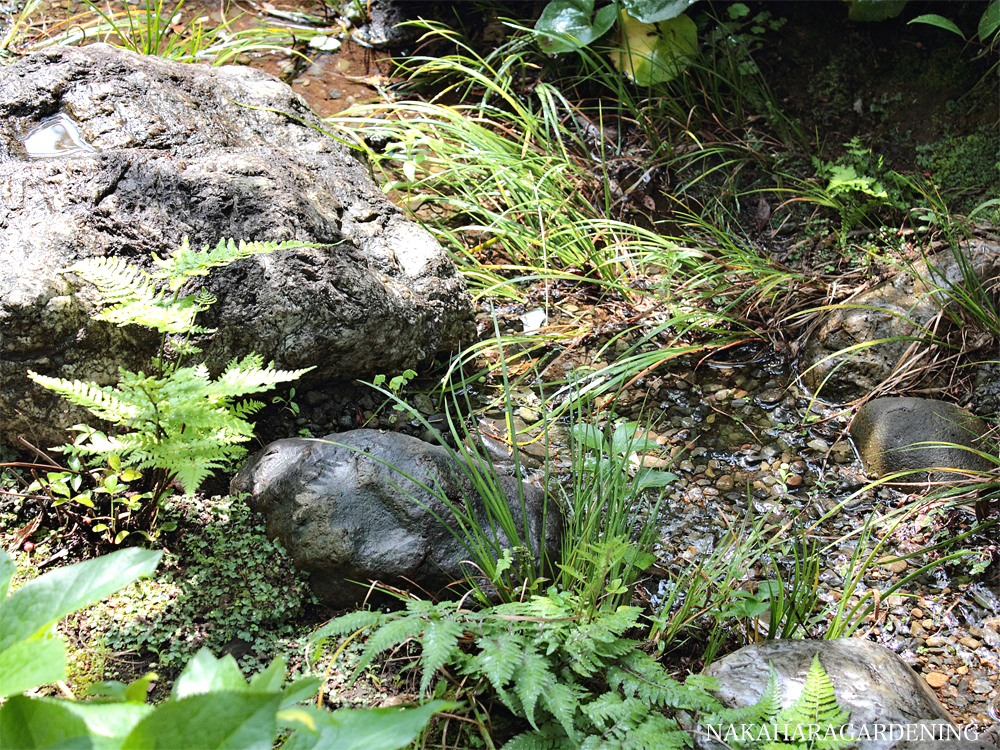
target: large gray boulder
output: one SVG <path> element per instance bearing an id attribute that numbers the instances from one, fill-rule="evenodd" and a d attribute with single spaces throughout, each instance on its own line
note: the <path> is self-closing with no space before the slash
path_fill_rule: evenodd
<path id="1" fill-rule="evenodd" d="M 850 746 L 867 750 L 900 750 L 922 746 L 907 743 L 933 737 L 945 740 L 975 740 L 962 734 L 947 711 L 925 681 L 893 652 L 877 644 L 856 638 L 822 641 L 786 640 L 768 641 L 747 646 L 713 663 L 704 672 L 718 680 L 718 689 L 713 691 L 724 705 L 731 708 L 749 706 L 758 702 L 769 681 L 769 665 L 773 666 L 782 692 L 782 707 L 790 707 L 800 695 L 815 654 L 834 686 L 835 695 L 842 709 L 850 712 L 849 729 L 857 740 Z M 722 744 L 701 735 L 695 735 L 695 747 L 718 749 Z M 969 750 L 979 744 L 958 745 Z"/>
<path id="2" fill-rule="evenodd" d="M 805 342 L 800 359 L 803 383 L 813 392 L 829 400 L 844 402 L 871 394 L 889 377 L 898 378 L 902 384 L 920 375 L 921 367 L 931 361 L 932 347 L 917 339 L 929 339 L 947 329 L 948 319 L 938 320 L 945 310 L 956 311 L 953 299 L 968 296 L 974 299 L 978 291 L 970 288 L 965 274 L 971 271 L 976 281 L 995 300 L 996 279 L 1000 273 L 1000 245 L 983 241 L 973 241 L 962 246 L 958 252 L 944 251 L 913 264 L 912 273 L 901 272 L 891 279 L 829 311 Z"/>
<path id="3" fill-rule="evenodd" d="M 107 384 L 116 379 L 118 368 L 142 369 L 159 342 L 141 330 L 123 330 L 90 319 L 96 299 L 93 287 L 59 271 L 84 258 L 118 255 L 148 268 L 151 253 L 168 254 L 187 235 L 193 246 L 214 245 L 221 239 L 312 241 L 324 246 L 254 257 L 214 271 L 203 284 L 219 299 L 202 321 L 220 331 L 204 345 L 206 364 L 216 374 L 233 358 L 255 351 L 280 368 L 317 367 L 308 377 L 312 382 L 402 371 L 474 334 L 472 307 L 463 280 L 441 245 L 385 199 L 359 155 L 322 130 L 329 130 L 288 86 L 268 74 L 250 68 L 185 65 L 100 45 L 59 48 L 30 55 L 0 69 L 0 442 L 11 442 L 19 433 L 44 445 L 64 443 L 66 426 L 92 418 L 26 379 L 25 370 Z M 48 158 L 32 157 L 48 149 Z"/>
<path id="4" fill-rule="evenodd" d="M 908 397 L 875 399 L 866 403 L 855 416 L 850 427 L 850 434 L 859 452 L 866 473 L 872 480 L 900 472 L 908 472 L 893 484 L 905 486 L 923 483 L 956 481 L 968 477 L 964 472 L 983 472 L 992 468 L 992 462 L 975 452 L 984 450 L 981 440 L 988 428 L 984 422 L 968 412 L 950 403 L 928 399 Z M 941 470 L 951 467 L 955 472 Z"/>
<path id="5" fill-rule="evenodd" d="M 367 588 L 350 582 L 378 581 L 402 588 L 417 587 L 432 594 L 478 571 L 464 562 L 474 558 L 464 542 L 467 538 L 441 494 L 457 507 L 468 507 L 484 530 L 492 527 L 484 503 L 447 450 L 404 434 L 363 429 L 330 435 L 318 440 L 292 438 L 276 441 L 252 457 L 231 482 L 231 492 L 249 493 L 248 504 L 264 516 L 268 538 L 277 538 L 288 551 L 296 567 L 310 574 L 310 583 L 317 596 L 334 608 L 346 607 L 364 596 Z M 517 529 L 527 528 L 532 556 L 539 561 L 543 549 L 552 565 L 559 560 L 562 524 L 561 510 L 539 488 L 502 475 L 494 478 L 506 498 Z M 500 530 L 495 541 L 502 548 L 511 548 L 510 540 Z M 522 493 L 527 518 L 522 512 Z"/>

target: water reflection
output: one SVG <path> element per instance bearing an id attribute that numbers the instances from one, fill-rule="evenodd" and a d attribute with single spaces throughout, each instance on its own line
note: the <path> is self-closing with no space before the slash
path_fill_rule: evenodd
<path id="1" fill-rule="evenodd" d="M 41 122 L 37 127 L 30 131 L 24 140 L 24 146 L 29 158 L 48 158 L 95 153 L 100 150 L 85 141 L 82 133 L 76 122 L 64 113 L 60 113 Z"/>

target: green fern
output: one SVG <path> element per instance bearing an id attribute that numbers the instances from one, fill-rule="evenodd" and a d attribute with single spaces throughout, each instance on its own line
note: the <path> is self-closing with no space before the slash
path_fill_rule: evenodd
<path id="1" fill-rule="evenodd" d="M 774 742 L 766 746 L 774 749 L 792 747 L 806 750 L 835 750 L 853 745 L 853 740 L 848 738 L 840 739 L 840 730 L 849 720 L 851 714 L 842 710 L 835 695 L 834 686 L 821 664 L 817 653 L 814 658 L 799 698 L 787 709 L 779 713 L 773 723 L 779 736 L 784 735 L 786 742 Z M 821 731 L 814 738 L 809 735 L 810 727 L 820 727 Z"/>
<path id="2" fill-rule="evenodd" d="M 712 735 L 720 737 L 733 748 L 760 748 L 766 750 L 837 750 L 851 746 L 854 741 L 847 737 L 841 738 L 841 729 L 849 722 L 850 714 L 842 710 L 835 696 L 833 683 L 825 672 L 816 653 L 799 698 L 787 709 L 782 710 L 782 693 L 775 671 L 771 666 L 769 681 L 760 701 L 755 706 L 718 710 L 703 716 L 702 722 Z M 730 727 L 737 728 L 736 737 L 727 734 Z"/>
<path id="3" fill-rule="evenodd" d="M 355 680 L 376 655 L 407 642 L 420 645 L 421 694 L 427 694 L 441 669 L 460 684 L 458 697 L 485 704 L 492 695 L 533 728 L 508 742 L 503 750 L 546 748 L 618 748 L 636 750 L 686 747 L 689 737 L 667 713 L 680 708 L 704 712 L 721 711 L 722 707 L 696 679 L 689 685 L 674 681 L 660 664 L 638 649 L 640 644 L 621 636 L 635 624 L 640 610 L 626 607 L 585 616 L 579 613 L 590 610 L 582 597 L 551 589 L 545 595 L 476 612 L 460 610 L 454 602 L 432 603 L 409 601 L 405 611 L 386 614 L 346 615 L 319 629 L 313 639 L 321 644 L 336 636 L 368 628 L 373 630 L 351 678 Z"/>
<path id="4" fill-rule="evenodd" d="M 313 247 L 306 243 L 251 243 L 222 241 L 213 249 L 191 250 L 186 238 L 168 259 L 153 258 L 160 270 L 151 275 L 117 257 L 84 260 L 68 269 L 97 287 L 106 304 L 94 317 L 120 325 L 142 325 L 156 330 L 163 336 L 159 355 L 150 360 L 150 373 L 121 370 L 118 383 L 112 387 L 28 373 L 31 379 L 112 424 L 116 433 L 110 436 L 82 424 L 72 428 L 79 433 L 75 441 L 62 449 L 67 453 L 89 459 L 93 465 L 116 463 L 140 470 L 154 469 L 152 500 L 157 504 L 171 482 L 176 479 L 187 494 L 193 493 L 208 475 L 246 454 L 242 445 L 253 437 L 253 426 L 247 419 L 264 406 L 259 400 L 236 400 L 300 377 L 309 369 L 286 371 L 276 369 L 254 354 L 232 361 L 214 382 L 204 365 L 182 366 L 182 357 L 198 352 L 190 337 L 214 332 L 195 323 L 196 316 L 214 303 L 215 298 L 204 290 L 181 297 L 179 290 L 185 280 L 250 255 L 297 247 Z M 165 290 L 157 287 L 159 278 L 168 281 Z"/>
<path id="5" fill-rule="evenodd" d="M 284 250 L 314 247 L 320 247 L 316 244 L 294 241 L 287 241 L 279 243 L 269 242 L 251 242 L 228 240 L 222 239 L 212 251 L 205 245 L 201 251 L 192 251 L 186 237 L 179 248 L 166 260 L 153 255 L 153 262 L 163 270 L 154 273 L 152 277 L 168 280 L 169 288 L 174 292 L 190 277 L 207 275 L 211 268 L 224 267 L 237 260 L 259 254 L 264 254 Z"/>

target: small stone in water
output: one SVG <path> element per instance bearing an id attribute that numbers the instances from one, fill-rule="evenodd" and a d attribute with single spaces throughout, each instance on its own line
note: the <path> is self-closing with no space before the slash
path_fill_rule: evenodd
<path id="1" fill-rule="evenodd" d="M 808 447 L 818 452 L 823 452 L 828 451 L 829 447 L 826 441 L 819 438 L 816 438 L 806 443 L 807 447 Z"/>
<path id="2" fill-rule="evenodd" d="M 715 483 L 715 487 L 719 490 L 724 491 L 731 490 L 734 486 L 733 476 L 727 474 L 719 477 Z"/>
<path id="3" fill-rule="evenodd" d="M 976 650 L 981 646 L 980 642 L 970 637 L 964 637 L 960 639 L 959 638 L 959 642 L 972 650 Z"/>
<path id="4" fill-rule="evenodd" d="M 803 481 L 802 477 L 796 474 L 792 474 L 786 478 L 785 482 L 788 486 L 795 487 L 802 485 Z"/>

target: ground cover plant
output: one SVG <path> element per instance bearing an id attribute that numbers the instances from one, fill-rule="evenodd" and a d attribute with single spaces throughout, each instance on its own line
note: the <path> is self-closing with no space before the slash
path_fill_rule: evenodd
<path id="1" fill-rule="evenodd" d="M 903 644 L 910 636 L 910 606 L 947 623 L 953 610 L 973 619 L 970 599 L 989 603 L 997 546 L 969 518 L 970 491 L 994 492 L 991 474 L 906 505 L 883 485 L 848 489 L 837 484 L 838 453 L 828 446 L 793 469 L 803 443 L 834 441 L 840 422 L 809 395 L 776 426 L 734 403 L 760 400 L 777 414 L 787 401 L 765 397 L 767 376 L 750 376 L 761 352 L 791 357 L 817 316 L 940 249 L 958 254 L 968 238 L 995 235 L 996 216 L 989 191 L 991 125 L 968 137 L 976 162 L 904 143 L 922 159 L 907 166 L 898 147 L 862 127 L 832 136 L 792 115 L 799 94 L 771 75 L 787 10 L 699 3 L 686 12 L 702 47 L 639 65 L 627 36 L 653 22 L 660 46 L 668 19 L 645 17 L 639 0 L 602 5 L 554 0 L 537 23 L 511 22 L 496 50 L 432 22 L 380 98 L 329 120 L 330 130 L 365 148 L 384 189 L 453 252 L 480 303 L 482 340 L 434 372 L 390 373 L 374 383 L 394 406 L 382 425 L 442 435 L 489 496 L 491 475 L 504 469 L 526 477 L 528 449 L 542 444 L 547 485 L 568 518 L 561 566 L 545 571 L 519 551 L 503 554 L 491 530 L 468 526 L 479 591 L 459 601 L 422 601 L 404 594 L 396 611 L 361 607 L 323 626 L 296 578 L 251 572 L 279 553 L 232 499 L 174 498 L 165 481 L 132 490 L 158 467 L 131 467 L 107 446 L 99 467 L 10 467 L 3 491 L 51 499 L 56 510 L 91 519 L 97 550 L 138 541 L 128 514 L 167 503 L 170 520 L 145 532 L 176 555 L 176 566 L 135 590 L 182 590 L 153 622 L 130 618 L 106 630 L 94 649 L 108 653 L 141 651 L 175 687 L 158 693 L 139 671 L 105 687 L 107 704 L 62 698 L 110 675 L 94 674 L 9 700 L 0 711 L 0 731 L 51 714 L 85 738 L 101 712 L 137 717 L 144 729 L 124 723 L 100 740 L 110 746 L 137 746 L 200 702 L 231 714 L 265 748 L 282 724 L 284 747 L 330 747 L 377 726 L 391 736 L 385 747 L 683 746 L 689 738 L 679 710 L 719 724 L 818 721 L 833 728 L 846 721 L 819 669 L 790 715 L 777 712 L 773 689 L 747 714 L 724 713 L 700 676 L 684 677 L 735 648 L 767 638 L 862 636 Z M 916 334 L 954 397 L 966 392 L 974 353 L 996 345 L 996 310 L 988 286 L 966 267 L 960 284 L 935 283 L 952 325 Z M 150 6 L 90 20 L 144 51 L 188 59 L 232 60 L 237 48 L 215 50 L 194 26 L 164 23 L 169 8 Z M 2 518 L 25 575 L 40 572 L 74 533 L 31 526 L 9 513 Z M 483 409 L 499 412 L 512 469 L 460 446 L 479 443 L 465 416 Z M 694 543 L 669 539 L 664 523 L 697 502 L 714 527 Z M 771 486 L 741 486 L 736 468 L 773 442 L 790 447 L 774 456 Z M 894 100 L 863 91 L 861 110 L 844 101 L 843 111 L 888 130 Z M 749 350 L 752 363 L 695 407 L 673 383 L 698 390 Z M 742 430 L 738 451 L 704 447 L 709 416 Z M 318 705 L 379 706 L 394 692 L 422 708 L 322 711 L 292 705 L 300 697 Z M 131 591 L 92 611 L 95 630 L 109 608 L 129 613 L 145 606 Z M 989 29 L 995 0 L 981 17 L 977 66 L 992 64 Z M 305 421 L 309 402 L 290 394 L 273 405 Z M 214 655 L 235 640 L 253 645 L 239 665 Z M 244 619 L 237 607 L 259 608 L 275 599 L 271 620 Z M 232 606 L 206 612 L 196 598 L 203 589 Z M 826 746 L 770 732 L 775 747 Z M 925 388 L 935 368 L 911 372 L 905 387 Z M 725 473 L 738 500 L 712 494 Z M 31 23 L 27 16 L 3 36 L 3 49 Z M 88 430 L 79 445 L 101 448 L 103 439 Z M 847 64 L 834 79 L 840 84 L 858 71 Z M 971 201 L 968 217 L 955 214 L 958 199 Z M 187 299 L 190 327 L 201 299 Z M 97 512 L 110 497 L 120 513 Z M 159 707 L 142 702 L 150 684 Z M 271 648 L 288 656 L 267 666 Z M 941 19 L 923 22 L 951 35 Z M 575 27 L 556 25 L 564 10 Z M 314 629 L 308 661 L 300 654 Z M 609 43 L 616 23 L 626 36 Z"/>

